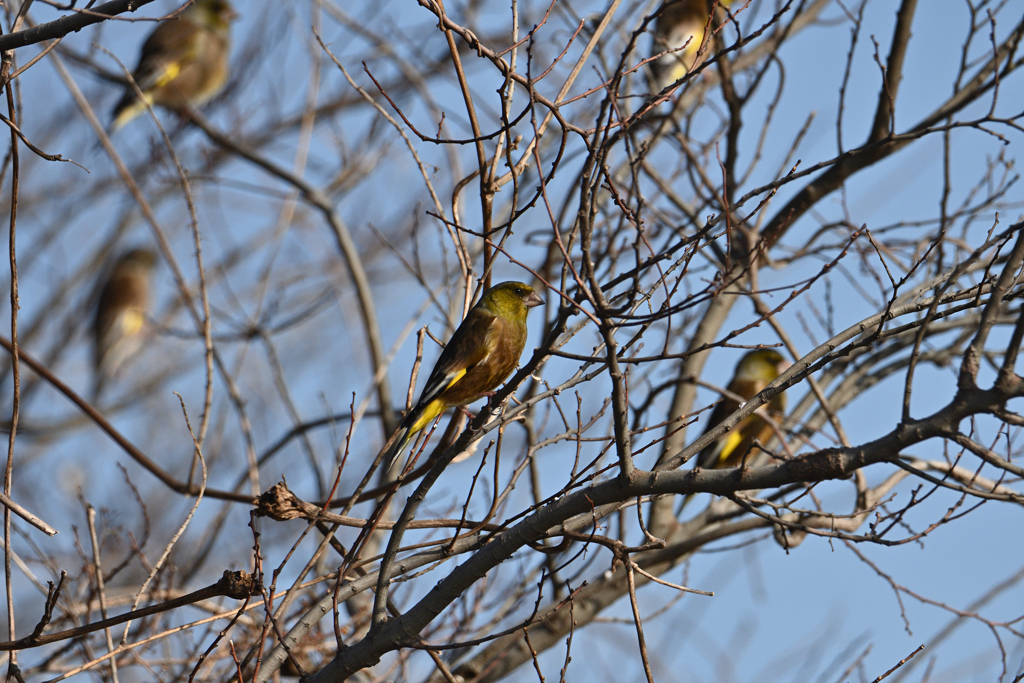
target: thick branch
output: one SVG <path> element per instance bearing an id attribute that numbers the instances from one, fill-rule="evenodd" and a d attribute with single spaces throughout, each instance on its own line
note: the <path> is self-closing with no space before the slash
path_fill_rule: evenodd
<path id="1" fill-rule="evenodd" d="M 418 634 L 446 608 L 490 570 L 509 559 L 521 548 L 544 537 L 564 532 L 579 533 L 591 527 L 600 506 L 614 506 L 641 496 L 668 494 L 687 494 L 703 491 L 723 496 L 742 490 L 773 488 L 796 483 L 809 483 L 845 477 L 868 465 L 896 460 L 903 449 L 930 439 L 951 436 L 963 420 L 971 416 L 1000 410 L 1009 398 L 1024 396 L 1024 382 L 1018 378 L 1009 394 L 999 389 L 962 391 L 947 405 L 928 418 L 909 424 L 901 424 L 884 437 L 860 446 L 822 450 L 779 464 L 764 467 L 658 472 L 635 471 L 629 481 L 615 478 L 572 493 L 540 509 L 503 533 L 495 535 L 482 549 L 457 567 L 402 616 L 387 621 L 361 641 L 342 651 L 322 670 L 310 678 L 311 683 L 342 681 L 357 671 L 376 664 L 385 653 L 401 646 L 413 644 Z"/>
<path id="2" fill-rule="evenodd" d="M 133 12 L 154 0 L 113 0 L 94 8 L 63 16 L 59 19 L 18 32 L 0 36 L 0 52 L 18 48 L 48 40 L 59 38 L 93 24 L 99 23 L 126 12 Z"/>

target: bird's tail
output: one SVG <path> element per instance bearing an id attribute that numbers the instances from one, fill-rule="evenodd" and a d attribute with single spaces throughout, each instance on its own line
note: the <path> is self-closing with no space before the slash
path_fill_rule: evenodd
<path id="1" fill-rule="evenodd" d="M 399 428 L 392 436 L 384 448 L 385 453 L 383 458 L 384 472 L 391 470 L 394 467 L 416 432 L 410 429 L 409 426 L 403 424 Z"/>
<path id="2" fill-rule="evenodd" d="M 125 96 L 114 109 L 111 122 L 108 128 L 108 135 L 112 135 L 122 128 L 141 114 L 146 111 L 147 105 L 146 101 L 137 97 L 134 92 L 132 92 L 125 95 Z"/>
<path id="3" fill-rule="evenodd" d="M 390 470 L 396 463 L 402 453 L 412 440 L 415 435 L 445 410 L 446 405 L 441 399 L 435 399 L 425 405 L 415 408 L 405 415 L 398 428 L 384 448 L 385 454 L 383 461 L 386 466 L 385 471 Z"/>

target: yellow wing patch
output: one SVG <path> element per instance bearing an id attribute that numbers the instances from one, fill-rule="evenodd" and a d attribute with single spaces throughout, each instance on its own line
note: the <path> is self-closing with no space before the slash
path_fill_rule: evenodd
<path id="1" fill-rule="evenodd" d="M 113 124 L 113 130 L 118 130 L 139 115 L 154 103 L 153 91 L 163 87 L 178 77 L 181 71 L 181 62 L 177 60 L 166 66 L 150 87 L 143 89 L 141 99 L 136 99 L 133 103 L 118 114 Z"/>
<path id="2" fill-rule="evenodd" d="M 439 399 L 433 399 L 424 409 L 421 415 L 410 427 L 407 433 L 410 437 L 422 429 L 444 411 L 446 407 L 445 403 Z"/>
<path id="3" fill-rule="evenodd" d="M 118 324 L 121 328 L 123 336 L 133 336 L 139 333 L 142 329 L 145 323 L 145 317 L 140 311 L 126 311 L 119 316 Z"/>
<path id="4" fill-rule="evenodd" d="M 426 406 L 418 419 L 410 426 L 409 431 L 410 435 L 417 432 L 422 429 L 445 410 L 449 406 L 440 398 L 435 398 Z M 467 368 L 463 368 L 453 374 L 451 378 L 445 387 L 446 390 L 451 387 L 467 374 Z"/>
<path id="5" fill-rule="evenodd" d="M 469 368 L 463 368 L 455 373 L 452 378 L 447 384 L 446 389 L 451 387 L 457 382 L 464 376 L 465 376 Z"/>
<path id="6" fill-rule="evenodd" d="M 162 87 L 176 78 L 180 74 L 182 66 L 181 61 L 176 60 L 167 65 L 161 74 L 155 81 L 153 87 L 158 88 Z"/>
<path id="7" fill-rule="evenodd" d="M 727 461 L 730 456 L 740 445 L 743 439 L 740 431 L 735 428 L 725 435 L 725 440 L 718 457 L 719 463 Z"/>

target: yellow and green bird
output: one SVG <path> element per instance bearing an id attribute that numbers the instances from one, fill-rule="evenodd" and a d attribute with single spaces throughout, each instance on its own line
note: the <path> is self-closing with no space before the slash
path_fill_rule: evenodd
<path id="1" fill-rule="evenodd" d="M 725 395 L 713 411 L 703 434 L 712 430 L 738 409 L 741 405 L 734 396 L 742 398 L 744 402 L 750 400 L 777 378 L 790 364 L 779 352 L 772 349 L 756 349 L 745 354 L 736 367 L 734 375 L 726 388 L 729 395 Z M 696 467 L 712 469 L 736 467 L 749 455 L 755 440 L 765 445 L 774 433 L 772 427 L 756 412 L 742 419 L 730 430 L 703 449 L 696 458 Z M 783 416 L 786 404 L 785 396 L 781 392 L 765 406 L 769 417 L 777 421 Z M 684 497 L 677 513 L 681 513 L 693 497 L 692 493 Z"/>
<path id="2" fill-rule="evenodd" d="M 99 396 L 104 380 L 112 377 L 125 362 L 141 348 L 150 297 L 150 280 L 157 261 L 155 253 L 147 249 L 134 249 L 123 254 L 113 266 L 100 291 L 93 327 L 94 339 L 94 360 L 95 382 L 93 396 L 94 400 Z"/>
<path id="3" fill-rule="evenodd" d="M 706 44 L 714 27 L 713 10 L 716 5 L 728 6 L 732 0 L 720 0 L 716 3 L 712 0 L 667 0 L 658 12 L 654 35 L 652 55 L 661 55 L 651 64 L 659 90 L 681 78 L 698 66 L 710 50 Z"/>
<path id="4" fill-rule="evenodd" d="M 414 436 L 448 408 L 466 405 L 488 395 L 502 383 L 514 370 L 524 349 L 527 337 L 527 316 L 529 309 L 544 304 L 543 300 L 531 286 L 510 280 L 496 285 L 485 292 L 452 336 L 435 365 L 415 406 L 404 416 L 398 429 L 388 442 L 383 460 L 386 470 L 391 469 Z"/>
<path id="5" fill-rule="evenodd" d="M 176 17 L 160 23 L 144 43 L 137 66 L 131 75 L 144 97 L 140 99 L 134 87 L 129 83 L 123 96 L 113 110 L 111 132 L 118 130 L 144 111 L 148 103 L 179 111 L 202 106 L 222 90 L 228 78 L 230 43 L 230 22 L 237 16 L 227 0 L 194 0 L 193 4 Z"/>
<path id="6" fill-rule="evenodd" d="M 696 466 L 704 468 L 726 468 L 738 466 L 749 453 L 755 440 L 765 445 L 774 433 L 772 427 L 756 412 L 739 421 L 732 429 L 704 448 L 698 456 Z M 790 365 L 779 352 L 773 349 L 756 349 L 745 354 L 738 364 L 733 377 L 726 387 L 726 391 L 747 401 L 757 395 L 781 374 Z M 726 394 L 714 409 L 704 433 L 712 430 L 740 407 L 740 403 L 732 396 Z M 777 421 L 783 416 L 786 404 L 785 394 L 780 393 L 765 406 L 769 417 Z"/>

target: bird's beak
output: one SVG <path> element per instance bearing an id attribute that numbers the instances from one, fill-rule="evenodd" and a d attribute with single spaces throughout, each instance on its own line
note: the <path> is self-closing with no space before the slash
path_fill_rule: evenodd
<path id="1" fill-rule="evenodd" d="M 533 291 L 524 301 L 525 307 L 530 308 L 540 306 L 545 303 L 539 294 Z"/>
<path id="2" fill-rule="evenodd" d="M 783 359 L 777 366 L 778 374 L 780 375 L 790 368 L 792 366 L 792 362 L 787 359 Z"/>

